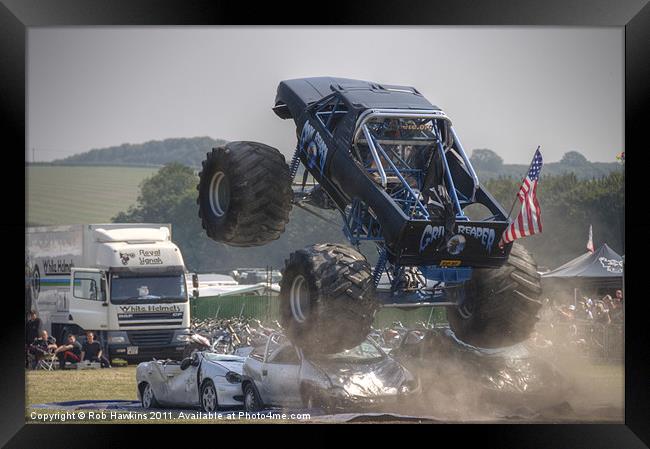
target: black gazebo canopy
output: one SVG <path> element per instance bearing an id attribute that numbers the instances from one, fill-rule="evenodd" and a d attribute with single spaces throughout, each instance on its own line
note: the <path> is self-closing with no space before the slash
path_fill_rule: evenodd
<path id="1" fill-rule="evenodd" d="M 545 279 L 585 281 L 591 283 L 614 285 L 618 286 L 622 285 L 623 273 L 623 258 L 613 250 L 605 243 L 593 253 L 588 252 L 580 256 L 549 272 L 543 274 L 541 278 Z"/>

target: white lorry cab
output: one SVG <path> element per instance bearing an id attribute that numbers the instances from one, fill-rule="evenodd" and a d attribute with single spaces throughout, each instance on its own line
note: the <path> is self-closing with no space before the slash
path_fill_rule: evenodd
<path id="1" fill-rule="evenodd" d="M 171 224 L 110 223 L 26 228 L 26 271 L 29 275 L 27 308 L 37 311 L 46 330 L 60 342 L 66 341 L 68 334 L 80 335 L 87 331 L 94 331 L 102 343 L 105 353 L 110 359 L 121 358 L 132 362 L 153 359 L 179 359 L 189 339 L 190 314 L 187 273 L 180 250 L 171 240 Z"/>

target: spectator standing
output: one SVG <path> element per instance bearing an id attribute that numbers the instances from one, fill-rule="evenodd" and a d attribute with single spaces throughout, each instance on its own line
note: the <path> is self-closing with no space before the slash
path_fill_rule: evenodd
<path id="1" fill-rule="evenodd" d="M 30 344 L 39 337 L 42 330 L 42 320 L 38 316 L 36 311 L 31 310 L 29 314 L 28 320 L 26 326 L 26 344 Z"/>
<path id="2" fill-rule="evenodd" d="M 614 298 L 610 298 L 609 304 L 608 304 L 612 321 L 616 323 L 621 323 L 623 320 L 623 303 L 622 305 L 623 298 L 621 290 L 617 290 Z"/>
<path id="3" fill-rule="evenodd" d="M 81 360 L 83 361 L 87 360 L 93 362 L 99 362 L 102 368 L 111 368 L 110 363 L 108 359 L 104 356 L 102 351 L 100 342 L 94 339 L 94 332 L 87 332 L 86 337 L 86 342 L 82 345 L 81 354 Z"/>
<path id="4" fill-rule="evenodd" d="M 59 360 L 61 370 L 65 368 L 65 362 L 78 363 L 81 359 L 81 352 L 82 348 L 81 344 L 77 341 L 75 335 L 69 335 L 68 338 L 67 344 L 59 346 L 55 352 Z"/>
<path id="5" fill-rule="evenodd" d="M 592 321 L 594 317 L 593 316 L 593 308 L 594 304 L 592 299 L 587 297 L 583 297 L 579 302 L 580 306 L 580 315 L 577 317 L 580 319 Z"/>
<path id="6" fill-rule="evenodd" d="M 605 325 L 609 325 L 612 321 L 609 313 L 609 309 L 606 307 L 604 302 L 597 302 L 595 309 L 595 321 L 600 324 Z"/>

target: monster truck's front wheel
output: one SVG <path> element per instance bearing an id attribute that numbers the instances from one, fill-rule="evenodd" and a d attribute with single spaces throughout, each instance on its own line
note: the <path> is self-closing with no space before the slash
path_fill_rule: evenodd
<path id="1" fill-rule="evenodd" d="M 291 180 L 288 166 L 283 155 L 275 148 L 257 142 L 231 142 L 222 147 L 213 149 L 203 162 L 203 169 L 199 175 L 200 181 L 197 187 L 199 194 L 197 201 L 202 225 L 209 237 L 216 241 L 242 247 L 259 246 L 277 239 L 284 231 L 289 218 L 292 197 Z"/>
<path id="2" fill-rule="evenodd" d="M 364 256 L 351 247 L 337 244 L 316 244 L 292 253 L 286 263 L 281 283 L 280 303 L 281 323 L 290 339 L 307 352 L 333 353 L 352 348 L 362 342 L 369 333 L 378 305 L 374 295 L 375 289 L 370 266 Z"/>
<path id="3" fill-rule="evenodd" d="M 537 315 L 542 304 L 538 299 L 541 292 L 541 284 L 535 261 L 522 245 L 514 243 L 508 261 L 499 269 L 478 269 L 474 271 L 472 278 L 464 287 L 464 298 L 458 306 L 447 308 L 447 317 L 451 328 L 459 339 L 475 346 L 487 348 L 509 346 L 520 342 L 528 338 L 538 319 Z"/>

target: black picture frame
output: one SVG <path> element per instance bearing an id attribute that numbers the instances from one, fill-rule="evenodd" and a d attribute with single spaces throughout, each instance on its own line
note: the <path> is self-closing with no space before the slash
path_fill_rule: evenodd
<path id="1" fill-rule="evenodd" d="M 455 445 L 469 435 L 478 438 L 484 447 L 550 447 L 629 448 L 646 447 L 650 442 L 650 403 L 648 358 L 650 343 L 646 327 L 648 307 L 641 285 L 644 253 L 648 250 L 647 237 L 650 221 L 647 207 L 631 209 L 631 204 L 644 204 L 642 173 L 633 174 L 641 171 L 644 125 L 642 114 L 647 108 L 650 74 L 647 45 L 650 41 L 650 6 L 646 0 L 555 0 L 542 2 L 530 0 L 464 0 L 427 2 L 423 0 L 402 3 L 382 1 L 322 4 L 264 2 L 253 4 L 247 2 L 197 1 L 3 0 L 0 10 L 0 108 L 6 129 L 3 134 L 4 154 L 12 159 L 3 165 L 5 182 L 10 182 L 24 155 L 18 148 L 25 148 L 26 32 L 28 27 L 119 25 L 207 25 L 260 24 L 409 25 L 596 26 L 625 27 L 625 140 L 628 153 L 626 160 L 626 230 L 630 244 L 626 252 L 625 296 L 632 298 L 627 307 L 625 333 L 625 424 L 499 425 L 418 427 L 420 444 L 432 444 L 444 437 L 456 439 Z M 0 422 L 0 443 L 12 447 L 53 447 L 121 446 L 118 442 L 147 440 L 147 445 L 156 444 L 154 434 L 165 437 L 160 426 L 96 425 L 25 425 L 25 381 L 21 340 L 24 330 L 18 259 L 24 250 L 18 237 L 7 239 L 13 244 L 3 250 L 8 284 L 12 285 L 3 302 L 2 372 L 2 407 Z M 4 236 L 24 235 L 24 200 L 6 188 L 2 226 Z M 387 431 L 407 443 L 413 437 L 383 426 L 372 426 L 374 436 Z M 264 428 L 264 439 L 276 439 L 275 430 Z M 303 17 L 287 15 L 291 11 L 304 13 Z M 329 437 L 320 432 L 324 443 Z M 177 426 L 172 431 L 188 430 Z M 198 439 L 186 444 L 200 444 Z"/>

